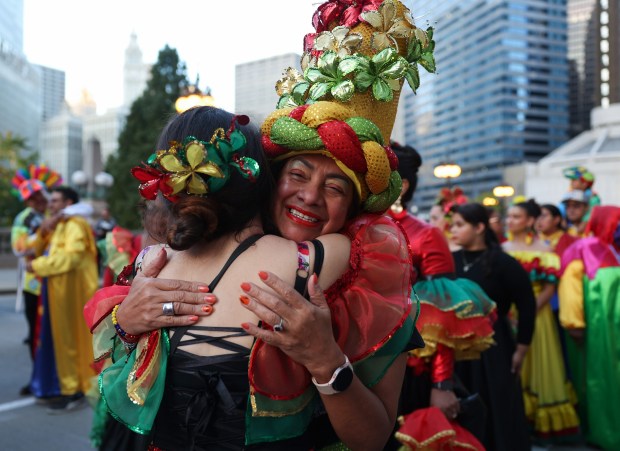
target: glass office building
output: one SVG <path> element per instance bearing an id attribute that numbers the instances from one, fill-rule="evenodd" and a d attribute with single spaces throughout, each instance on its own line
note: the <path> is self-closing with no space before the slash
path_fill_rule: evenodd
<path id="1" fill-rule="evenodd" d="M 524 161 L 536 161 L 566 141 L 568 136 L 568 78 L 566 0 L 477 0 L 447 0 L 440 2 L 432 0 L 407 1 L 418 26 L 425 27 L 429 24 L 435 27 L 437 74 L 422 74 L 422 83 L 417 96 L 410 92 L 405 95 L 405 140 L 422 154 L 423 160 L 415 203 L 423 213 L 429 209 L 441 188 L 449 181 L 433 177 L 433 167 L 444 161 L 454 162 L 462 167 L 462 175 L 451 184 L 461 186 L 472 200 L 502 182 L 502 171 L 505 166 Z"/>

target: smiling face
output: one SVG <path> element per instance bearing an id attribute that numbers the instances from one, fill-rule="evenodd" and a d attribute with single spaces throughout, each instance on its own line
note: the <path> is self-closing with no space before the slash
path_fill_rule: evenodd
<path id="1" fill-rule="evenodd" d="M 340 231 L 345 223 L 354 198 L 354 187 L 349 178 L 342 172 L 331 158 L 318 155 L 302 155 L 288 160 L 283 167 L 273 201 L 273 219 L 282 236 L 290 240 L 299 241 L 311 240 L 321 235 Z"/>

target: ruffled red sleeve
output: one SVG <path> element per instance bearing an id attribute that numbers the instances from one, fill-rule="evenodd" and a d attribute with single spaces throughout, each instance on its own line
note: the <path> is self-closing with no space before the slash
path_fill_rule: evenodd
<path id="1" fill-rule="evenodd" d="M 358 218 L 347 227 L 345 233 L 351 240 L 350 269 L 324 292 L 331 311 L 334 336 L 339 346 L 354 364 L 380 350 L 404 325 L 411 310 L 410 292 L 413 278 L 410 250 L 406 236 L 398 224 L 386 216 L 368 214 Z M 290 400 L 301 396 L 312 382 L 306 369 L 289 358 L 277 348 L 258 340 L 253 347 L 250 359 L 249 376 L 252 392 L 266 396 L 272 400 Z M 387 363 L 393 360 L 383 359 Z M 400 353 L 403 349 L 394 351 Z"/>
<path id="2" fill-rule="evenodd" d="M 351 240 L 351 248 L 350 269 L 334 284 L 325 293 L 332 315 L 333 328 L 338 343 L 345 354 L 354 362 L 374 352 L 386 342 L 403 324 L 411 309 L 410 293 L 414 278 L 411 255 L 407 238 L 402 229 L 396 222 L 387 216 L 371 215 L 363 215 L 347 226 L 346 234 Z"/>

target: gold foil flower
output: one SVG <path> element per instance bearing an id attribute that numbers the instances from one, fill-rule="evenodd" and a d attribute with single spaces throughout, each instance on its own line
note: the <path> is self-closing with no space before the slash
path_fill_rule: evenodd
<path id="1" fill-rule="evenodd" d="M 185 189 L 188 193 L 201 195 L 208 193 L 208 188 L 200 174 L 218 178 L 224 177 L 223 173 L 217 165 L 207 160 L 207 151 L 205 147 L 201 142 L 197 141 L 190 141 L 185 147 L 185 158 L 189 164 L 184 165 L 178 155 L 179 151 L 173 148 L 159 159 L 159 164 L 167 171 L 171 173 L 168 183 L 172 190 L 172 195 L 175 195 Z"/>
<path id="2" fill-rule="evenodd" d="M 321 51 L 334 51 L 340 59 L 355 53 L 362 43 L 363 39 L 360 33 L 350 33 L 349 27 L 339 26 L 330 31 L 326 31 L 319 34 L 315 39 L 315 49 Z"/>
<path id="3" fill-rule="evenodd" d="M 391 47 L 399 51 L 398 43 L 395 38 L 403 38 L 408 39 L 416 28 L 410 15 L 403 17 L 396 18 L 396 6 L 392 0 L 385 0 L 376 11 L 368 11 L 361 14 L 362 19 L 364 20 L 377 30 L 373 35 L 371 39 L 371 45 L 374 50 L 378 52 L 386 48 Z"/>
<path id="4" fill-rule="evenodd" d="M 293 89 L 296 85 L 304 80 L 303 76 L 295 69 L 291 67 L 288 67 L 283 74 L 283 77 L 276 82 L 276 92 L 278 96 L 292 93 Z"/>

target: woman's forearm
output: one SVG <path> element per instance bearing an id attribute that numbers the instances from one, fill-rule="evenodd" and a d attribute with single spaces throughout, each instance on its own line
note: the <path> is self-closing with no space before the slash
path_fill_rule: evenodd
<path id="1" fill-rule="evenodd" d="M 554 294 L 556 289 L 556 285 L 550 283 L 546 283 L 543 287 L 536 299 L 537 311 L 538 311 L 543 307 L 550 301 Z"/>
<path id="2" fill-rule="evenodd" d="M 341 441 L 352 450 L 373 450 L 383 449 L 395 426 L 398 402 L 406 365 L 406 355 L 403 354 L 394 362 L 380 382 L 371 389 L 365 387 L 359 379 L 355 377 L 350 387 L 342 393 L 331 395 L 322 395 L 322 400 L 328 413 L 331 424 Z"/>

